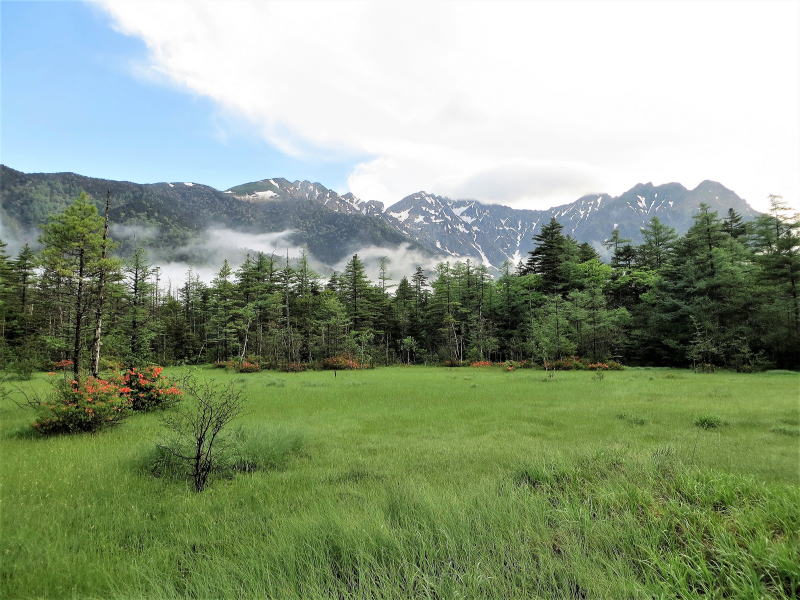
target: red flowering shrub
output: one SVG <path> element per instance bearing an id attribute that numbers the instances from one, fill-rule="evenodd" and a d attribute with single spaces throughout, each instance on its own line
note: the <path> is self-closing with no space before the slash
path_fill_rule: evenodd
<path id="1" fill-rule="evenodd" d="M 65 370 L 71 368 L 74 364 L 72 360 L 65 359 L 54 363 L 53 368 L 56 369 Z"/>
<path id="2" fill-rule="evenodd" d="M 494 364 L 490 361 L 475 361 L 470 364 L 470 367 L 482 368 L 483 367 L 490 367 Z"/>
<path id="3" fill-rule="evenodd" d="M 545 368 L 551 370 L 622 370 L 623 366 L 619 363 L 611 360 L 604 362 L 591 363 L 587 360 L 574 356 L 552 361 L 545 361 Z"/>
<path id="4" fill-rule="evenodd" d="M 247 361 L 243 361 L 245 362 L 240 363 L 237 370 L 241 373 L 252 373 L 259 372 L 261 369 L 260 364 Z"/>
<path id="5" fill-rule="evenodd" d="M 586 364 L 576 357 L 569 357 L 552 361 L 545 361 L 545 368 L 549 370 L 558 370 L 562 371 L 571 370 L 586 370 Z"/>
<path id="6" fill-rule="evenodd" d="M 321 368 L 328 370 L 351 370 L 368 368 L 366 364 L 360 363 L 356 360 L 346 355 L 340 355 L 323 359 L 321 362 Z"/>
<path id="7" fill-rule="evenodd" d="M 39 404 L 37 420 L 32 424 L 35 429 L 45 435 L 66 433 L 91 432 L 117 424 L 127 416 L 131 402 L 129 398 L 120 395 L 120 389 L 114 382 L 90 377 L 80 384 L 73 380 L 64 380 L 56 383 L 52 396 Z"/>
<path id="8" fill-rule="evenodd" d="M 150 367 L 140 368 L 133 367 L 124 372 L 121 378 L 119 390 L 120 394 L 130 400 L 132 409 L 136 411 L 147 411 L 159 408 L 165 408 L 175 403 L 180 398 L 182 391 L 166 378 L 162 376 L 163 368 L 159 366 Z"/>
<path id="9" fill-rule="evenodd" d="M 599 363 L 591 363 L 587 365 L 587 368 L 591 370 L 609 370 L 609 366 L 607 363 L 601 362 L 597 362 Z"/>
<path id="10" fill-rule="evenodd" d="M 308 365 L 304 363 L 288 363 L 280 369 L 285 372 L 302 372 L 308 369 Z"/>

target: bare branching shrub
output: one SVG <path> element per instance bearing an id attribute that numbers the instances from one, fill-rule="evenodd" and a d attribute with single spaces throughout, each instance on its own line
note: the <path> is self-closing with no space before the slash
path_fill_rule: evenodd
<path id="1" fill-rule="evenodd" d="M 225 448 L 227 441 L 223 435 L 223 429 L 241 413 L 242 407 L 241 392 L 232 385 L 223 386 L 212 381 L 187 379 L 184 383 L 184 392 L 189 402 L 184 402 L 181 409 L 164 417 L 163 422 L 168 431 L 168 439 L 158 446 L 161 451 L 185 463 L 196 492 L 204 491 L 211 473 L 227 469 Z"/>

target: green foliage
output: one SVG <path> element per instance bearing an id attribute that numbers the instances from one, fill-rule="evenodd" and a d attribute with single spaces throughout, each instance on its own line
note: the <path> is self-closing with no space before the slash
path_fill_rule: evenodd
<path id="1" fill-rule="evenodd" d="M 697 427 L 707 430 L 719 428 L 723 424 L 721 419 L 719 417 L 711 415 L 706 415 L 697 418 L 694 423 Z"/>
<path id="2" fill-rule="evenodd" d="M 2 345 L 5 364 L 29 353 L 38 361 L 73 359 L 73 377 L 81 378 L 88 351 L 98 349 L 91 336 L 102 322 L 101 356 L 120 357 L 128 368 L 152 364 L 213 364 L 239 369 L 246 361 L 263 369 L 299 370 L 333 357 L 350 356 L 360 365 L 421 364 L 519 361 L 554 362 L 577 354 L 593 363 L 623 362 L 630 365 L 692 365 L 700 372 L 726 368 L 749 374 L 770 367 L 800 367 L 800 225 L 777 201 L 773 211 L 745 229 L 734 213 L 722 220 L 704 204 L 684 237 L 654 218 L 643 230 L 644 243 L 633 248 L 616 229 L 608 240 L 610 265 L 566 235 L 558 221 L 547 224 L 536 238 L 537 246 L 519 273 L 507 262 L 493 280 L 485 266 L 466 261 L 439 264 L 431 274 L 419 267 L 394 285 L 388 260 L 380 260 L 378 282 L 371 282 L 361 258 L 353 254 L 341 273 L 332 273 L 326 282 L 313 270 L 305 253 L 295 260 L 255 253 L 236 266 L 224 261 L 212 282 L 203 282 L 191 270 L 180 287 L 166 289 L 158 268 L 149 262 L 143 249 L 134 252 L 120 273 L 111 259 L 102 259 L 102 222 L 90 198 L 81 197 L 44 229 L 45 247 L 37 254 L 27 247 L 15 259 L 0 252 Z M 84 276 L 79 278 L 79 248 L 83 248 Z"/>

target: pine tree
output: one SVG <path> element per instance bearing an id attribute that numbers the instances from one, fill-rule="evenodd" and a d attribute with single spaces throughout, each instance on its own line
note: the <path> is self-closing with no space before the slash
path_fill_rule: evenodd
<path id="1" fill-rule="evenodd" d="M 770 196 L 771 206 L 769 213 L 758 218 L 755 224 L 753 239 L 757 262 L 760 266 L 761 295 L 760 312 L 765 325 L 763 335 L 766 345 L 781 363 L 791 365 L 800 363 L 800 216 L 789 212 L 788 207 L 779 196 Z"/>
<path id="2" fill-rule="evenodd" d="M 87 324 L 87 316 L 92 305 L 91 289 L 96 286 L 97 279 L 105 266 L 103 262 L 103 220 L 99 215 L 95 206 L 83 192 L 64 212 L 55 216 L 44 227 L 40 240 L 43 246 L 42 255 L 43 268 L 64 281 L 64 286 L 61 291 L 68 301 L 72 317 L 72 348 L 73 376 L 76 381 L 80 380 L 84 345 L 84 335 Z"/>
<path id="3" fill-rule="evenodd" d="M 371 327 L 374 312 L 369 293 L 370 283 L 366 275 L 364 266 L 356 253 L 346 265 L 340 280 L 342 300 L 351 323 L 354 330 Z"/>
<path id="4" fill-rule="evenodd" d="M 529 254 L 523 274 L 533 273 L 541 276 L 541 289 L 545 294 L 559 293 L 563 292 L 566 281 L 563 267 L 570 258 L 567 238 L 561 232 L 564 227 L 553 218 L 533 239 L 537 246 Z"/>
<path id="5" fill-rule="evenodd" d="M 149 280 L 153 272 L 152 266 L 147 262 L 144 249 L 138 248 L 124 266 L 125 282 L 128 294 L 128 353 L 126 361 L 128 367 L 141 366 L 147 363 L 150 352 L 149 343 L 153 336 L 153 324 L 147 318 L 148 312 L 147 299 L 153 287 Z"/>
<path id="6" fill-rule="evenodd" d="M 578 250 L 578 262 L 585 262 L 596 259 L 599 259 L 600 257 L 597 251 L 588 242 L 584 242 L 579 245 Z"/>
<path id="7" fill-rule="evenodd" d="M 660 270 L 668 259 L 673 249 L 677 239 L 677 235 L 674 228 L 664 225 L 658 218 L 654 216 L 645 227 L 641 228 L 643 240 L 643 244 L 639 247 L 637 252 L 639 265 L 654 270 Z"/>
<path id="8" fill-rule="evenodd" d="M 722 225 L 722 230 L 734 239 L 742 239 L 749 235 L 750 228 L 748 223 L 744 222 L 743 217 L 732 208 L 730 207 Z"/>

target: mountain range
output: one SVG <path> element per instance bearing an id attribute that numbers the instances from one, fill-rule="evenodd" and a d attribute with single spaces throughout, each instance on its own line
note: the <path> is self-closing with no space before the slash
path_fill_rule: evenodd
<path id="1" fill-rule="evenodd" d="M 602 193 L 586 195 L 570 203 L 543 210 L 518 209 L 466 199 L 453 199 L 422 191 L 410 195 L 387 207 L 377 201 L 364 201 L 349 193 L 341 195 L 319 183 L 273 178 L 242 184 L 223 191 L 194 182 L 142 184 L 93 178 L 70 173 L 25 173 L 0 165 L 0 235 L 5 238 L 32 240 L 38 227 L 53 213 L 61 210 L 82 191 L 88 192 L 100 206 L 109 191 L 111 195 L 111 221 L 141 234 L 138 240 L 123 239 L 123 252 L 137 244 L 157 248 L 171 260 L 201 261 L 204 232 L 214 227 L 250 234 L 282 233 L 285 243 L 305 247 L 319 263 L 332 265 L 364 247 L 392 249 L 402 246 L 434 259 L 452 257 L 469 258 L 497 269 L 507 260 L 517 264 L 534 246 L 533 238 L 552 217 L 559 221 L 568 235 L 599 248 L 614 228 L 636 243 L 641 240 L 640 228 L 654 216 L 682 233 L 687 230 L 701 202 L 723 215 L 731 207 L 748 220 L 759 214 L 734 192 L 714 181 L 704 181 L 691 190 L 676 182 L 659 185 L 641 182 L 617 197 Z"/>

